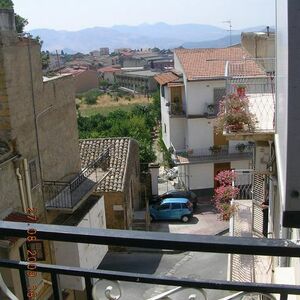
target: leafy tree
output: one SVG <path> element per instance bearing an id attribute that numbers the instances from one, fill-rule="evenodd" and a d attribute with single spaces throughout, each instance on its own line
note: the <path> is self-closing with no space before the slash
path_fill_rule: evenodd
<path id="1" fill-rule="evenodd" d="M 99 85 L 104 88 L 107 88 L 109 86 L 109 82 L 106 80 L 100 80 Z"/>
<path id="2" fill-rule="evenodd" d="M 25 26 L 28 25 L 28 20 L 24 18 L 17 14 L 15 14 L 15 18 L 16 30 L 18 33 L 23 33 Z"/>
<path id="3" fill-rule="evenodd" d="M 28 20 L 24 18 L 17 14 L 15 14 L 15 18 L 16 30 L 18 33 L 22 33 L 24 31 L 24 27 L 28 24 Z M 12 9 L 14 8 L 14 4 L 12 0 L 0 0 L 0 8 L 5 9 Z"/>
<path id="4" fill-rule="evenodd" d="M 140 107 L 138 106 L 133 112 L 129 112 L 119 109 L 109 113 L 106 117 L 99 114 L 87 117 L 78 116 L 78 123 L 80 138 L 88 138 L 111 137 L 131 137 L 138 141 L 140 150 L 140 162 L 146 164 L 155 160 L 155 155 L 152 146 L 151 133 L 152 127 L 148 125 L 149 121 L 145 116 L 150 113 L 149 112 L 148 108 Z"/>
<path id="5" fill-rule="evenodd" d="M 41 54 L 42 69 L 44 70 L 48 68 L 50 61 L 50 56 L 49 51 L 42 51 Z"/>
<path id="6" fill-rule="evenodd" d="M 101 92 L 97 89 L 92 89 L 85 93 L 81 94 L 84 99 L 85 103 L 88 104 L 96 104 L 97 102 L 98 97 L 103 94 L 101 93 L 103 92 Z"/>
<path id="7" fill-rule="evenodd" d="M 0 8 L 3 9 L 13 9 L 14 5 L 12 1 L 13 0 L 1 0 L 0 3 Z"/>

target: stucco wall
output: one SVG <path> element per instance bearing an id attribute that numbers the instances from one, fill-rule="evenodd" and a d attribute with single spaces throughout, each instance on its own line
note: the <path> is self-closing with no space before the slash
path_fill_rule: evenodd
<path id="1" fill-rule="evenodd" d="M 98 267 L 106 253 L 109 248 L 105 245 L 84 244 L 76 243 L 54 242 L 55 255 L 57 264 L 65 265 L 70 266 L 75 266 L 92 269 Z M 104 200 L 102 196 L 98 201 L 83 218 L 77 226 L 77 227 L 94 228 L 102 229 L 106 228 L 105 223 Z M 64 276 L 60 276 L 60 283 L 62 288 L 68 288 L 76 290 L 83 290 L 85 287 L 84 279 L 79 277 Z"/>
<path id="2" fill-rule="evenodd" d="M 43 96 L 44 102 L 50 107 L 52 104 L 52 108 L 39 119 L 39 126 L 40 148 L 41 156 L 43 167 L 43 176 L 44 180 L 58 180 L 67 179 L 77 174 L 80 170 L 80 160 L 78 144 L 78 135 L 76 109 L 75 106 L 74 81 L 71 76 L 66 76 L 45 82 L 43 86 Z"/>
<path id="3" fill-rule="evenodd" d="M 132 215 L 130 215 L 133 211 L 142 208 L 142 205 L 140 197 L 140 169 L 139 150 L 139 146 L 136 140 L 131 139 L 129 149 L 127 160 L 127 164 L 126 171 L 124 178 L 124 187 L 125 199 L 127 207 L 127 222 L 128 220 L 127 226 L 131 227 L 132 219 Z"/>
<path id="4" fill-rule="evenodd" d="M 186 141 L 186 125 L 187 121 L 186 118 L 170 118 L 170 140 L 176 150 L 180 150 L 185 149 Z"/>
<path id="5" fill-rule="evenodd" d="M 170 90 L 167 86 L 164 87 L 165 97 L 162 96 L 161 90 L 160 88 L 161 106 L 161 119 L 162 133 L 162 137 L 165 144 L 167 148 L 169 148 L 171 144 L 170 137 L 170 121 L 169 110 L 169 106 L 166 106 L 166 102 L 170 102 Z"/>
<path id="6" fill-rule="evenodd" d="M 121 192 L 105 192 L 104 194 L 103 192 L 104 198 L 105 207 L 106 223 L 106 227 L 110 229 L 126 229 L 125 223 L 126 221 L 126 217 L 124 203 L 124 194 Z"/>
<path id="7" fill-rule="evenodd" d="M 103 77 L 103 79 L 107 81 L 112 84 L 115 82 L 115 78 L 114 73 L 110 72 L 104 72 Z"/>
<path id="8" fill-rule="evenodd" d="M 196 150 L 197 149 L 208 148 L 213 145 L 213 125 L 211 120 L 204 118 L 199 118 L 195 119 L 188 119 L 187 124 L 188 135 L 187 136 L 187 146 L 188 148 Z"/>
<path id="9" fill-rule="evenodd" d="M 187 112 L 188 115 L 201 115 L 207 112 L 207 104 L 214 104 L 214 88 L 225 88 L 225 80 L 216 80 L 214 81 L 202 81 L 186 82 L 186 86 Z"/>
<path id="10" fill-rule="evenodd" d="M 231 168 L 234 169 L 238 170 L 245 169 L 249 169 L 250 165 L 250 161 L 245 160 L 243 161 L 232 161 L 231 164 Z"/>
<path id="11" fill-rule="evenodd" d="M 80 93 L 85 92 L 91 89 L 98 88 L 99 86 L 99 82 L 97 72 L 92 70 L 87 70 L 79 74 L 75 75 L 75 89 L 76 93 Z"/>
<path id="12" fill-rule="evenodd" d="M 213 188 L 214 186 L 214 164 L 195 164 L 193 165 L 189 165 L 189 186 L 191 190 L 196 189 L 204 189 Z"/>
<path id="13" fill-rule="evenodd" d="M 14 166 L 12 162 L 10 162 L 0 167 L 0 212 L 8 208 L 16 209 L 17 210 L 22 211 L 22 206 L 19 188 L 16 175 Z"/>
<path id="14" fill-rule="evenodd" d="M 43 83 L 40 55 L 40 46 L 37 42 L 27 39 L 18 39 L 12 32 L 9 37 L 1 36 L 0 59 L 1 70 L 0 79 L 0 95 L 6 95 L 0 99 L 5 104 L 6 118 L 10 121 L 5 124 L 0 124 L 0 137 L 10 141 L 15 148 L 15 152 L 30 161 L 35 160 L 39 185 L 31 191 L 33 206 L 38 208 L 41 215 L 44 205 L 41 200 L 41 180 L 39 172 L 38 145 L 39 141 L 39 147 L 44 180 L 60 180 L 66 176 L 80 171 L 80 162 L 78 148 L 78 137 L 73 80 L 69 77 L 56 78 Z M 1 194 L 10 199 L 6 201 L 6 205 L 16 202 L 12 207 L 20 207 L 20 197 L 17 197 L 16 178 L 13 177 L 14 172 L 11 164 L 9 168 L 0 173 L 2 189 Z M 6 184 L 7 178 L 11 178 L 10 184 Z M 21 173 L 24 178 L 23 168 Z"/>

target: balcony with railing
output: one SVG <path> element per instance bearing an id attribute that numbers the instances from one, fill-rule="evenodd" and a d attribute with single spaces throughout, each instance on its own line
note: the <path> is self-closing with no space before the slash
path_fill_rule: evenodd
<path id="1" fill-rule="evenodd" d="M 275 299 L 274 294 L 282 300 L 286 300 L 289 295 L 300 295 L 300 285 L 273 283 L 259 283 L 210 279 L 203 278 L 199 279 L 196 275 L 200 267 L 196 265 L 193 275 L 187 274 L 179 277 L 172 275 L 160 275 L 129 272 L 111 271 L 100 269 L 81 268 L 74 266 L 69 266 L 23 261 L 18 261 L 0 258 L 0 269 L 18 270 L 24 299 L 35 299 L 35 289 L 28 277 L 29 272 L 48 273 L 53 292 L 53 299 L 63 299 L 63 292 L 60 286 L 60 275 L 66 275 L 77 278 L 84 278 L 86 299 L 135 299 L 133 294 L 124 294 L 121 287 L 122 282 L 131 283 L 130 293 L 134 293 L 135 285 L 146 284 L 153 286 L 168 286 L 168 291 L 147 299 L 155 300 L 164 299 L 168 296 L 172 299 L 208 299 L 207 294 L 208 290 L 218 290 L 229 291 L 233 294 L 226 299 Z M 108 245 L 131 247 L 143 247 L 147 249 L 160 249 L 214 253 L 252 255 L 284 257 L 300 257 L 300 244 L 290 240 L 241 237 L 193 235 L 147 232 L 140 232 L 120 230 L 112 230 L 84 228 L 43 224 L 31 224 L 0 221 L 0 235 L 5 236 L 27 238 L 29 232 L 33 233 L 33 227 L 37 239 L 42 240 L 70 242 L 89 244 Z M 5 279 L 0 285 L 3 292 L 11 299 L 17 300 L 7 288 Z M 190 295 L 185 298 L 171 298 L 184 289 L 190 289 Z"/>
<path id="2" fill-rule="evenodd" d="M 233 205 L 237 208 L 231 218 L 231 224 L 230 232 L 231 236 L 238 237 L 262 238 L 267 236 L 268 213 L 266 203 L 268 197 L 267 193 L 268 189 L 268 174 L 254 171 L 255 170 L 235 170 L 234 175 L 233 186 L 239 190 L 235 198 L 231 200 L 231 205 Z M 238 281 L 265 282 L 271 282 L 272 278 L 272 258 L 263 256 L 253 255 L 248 255 L 232 254 L 229 258 L 229 268 L 228 272 L 231 280 Z"/>
<path id="3" fill-rule="evenodd" d="M 182 103 L 178 102 L 172 102 L 170 103 L 169 104 L 169 112 L 170 116 L 175 117 L 183 117 L 187 114 L 186 113 L 183 107 Z"/>
<path id="4" fill-rule="evenodd" d="M 244 144 L 244 148 L 239 148 L 236 146 L 228 146 L 224 145 L 220 146 L 215 145 L 210 147 L 203 148 L 183 149 L 176 149 L 172 147 L 174 150 L 172 156 L 173 161 L 178 165 L 183 164 L 203 163 L 216 162 L 225 162 L 239 160 L 251 160 L 253 157 L 253 146 L 250 144 Z"/>
<path id="5" fill-rule="evenodd" d="M 43 192 L 45 201 L 45 205 L 47 210 L 58 210 L 71 213 L 77 209 L 83 201 L 89 197 L 95 189 L 101 180 L 103 180 L 108 173 L 107 166 L 107 160 L 109 157 L 109 149 L 106 149 L 98 158 L 85 168 L 74 178 L 70 182 L 64 181 L 43 181 Z"/>
<path id="6" fill-rule="evenodd" d="M 229 76 L 227 82 L 227 95 L 221 102 L 219 118 L 224 133 L 227 137 L 231 137 L 235 139 L 239 136 L 243 139 L 248 139 L 248 137 L 265 140 L 265 136 L 267 139 L 274 134 L 275 130 L 275 80 L 274 76 L 267 75 L 263 77 L 249 77 L 245 74 L 238 76 Z"/>

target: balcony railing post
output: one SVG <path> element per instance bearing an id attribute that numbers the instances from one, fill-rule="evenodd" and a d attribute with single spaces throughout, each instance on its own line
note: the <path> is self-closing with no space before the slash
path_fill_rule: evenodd
<path id="1" fill-rule="evenodd" d="M 26 275 L 24 270 L 23 269 L 19 269 L 20 280 L 22 289 L 23 296 L 24 300 L 27 300 L 28 298 L 27 294 L 28 294 L 27 284 L 26 279 Z"/>
<path id="2" fill-rule="evenodd" d="M 85 276 L 86 293 L 87 299 L 88 300 L 93 300 L 92 291 L 93 286 L 92 282 L 92 278 L 88 276 Z"/>
<path id="3" fill-rule="evenodd" d="M 288 298 L 288 294 L 284 293 L 281 293 L 280 296 L 280 300 L 287 300 Z"/>
<path id="4" fill-rule="evenodd" d="M 61 290 L 59 282 L 58 274 L 57 274 L 53 272 L 51 272 L 51 278 L 52 282 L 53 294 L 55 300 L 61 300 L 63 299 L 62 296 Z"/>

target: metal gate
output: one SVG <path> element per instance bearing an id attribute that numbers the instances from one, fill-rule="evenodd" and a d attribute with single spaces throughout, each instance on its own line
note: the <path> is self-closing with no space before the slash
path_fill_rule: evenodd
<path id="1" fill-rule="evenodd" d="M 267 175 L 265 174 L 260 174 L 256 173 L 253 177 L 253 190 L 252 223 L 252 227 L 253 233 L 259 236 L 259 237 L 263 237 L 263 230 L 264 222 L 267 222 L 267 220 L 264 220 L 263 207 L 263 203 L 267 202 L 266 201 L 267 193 Z"/>

